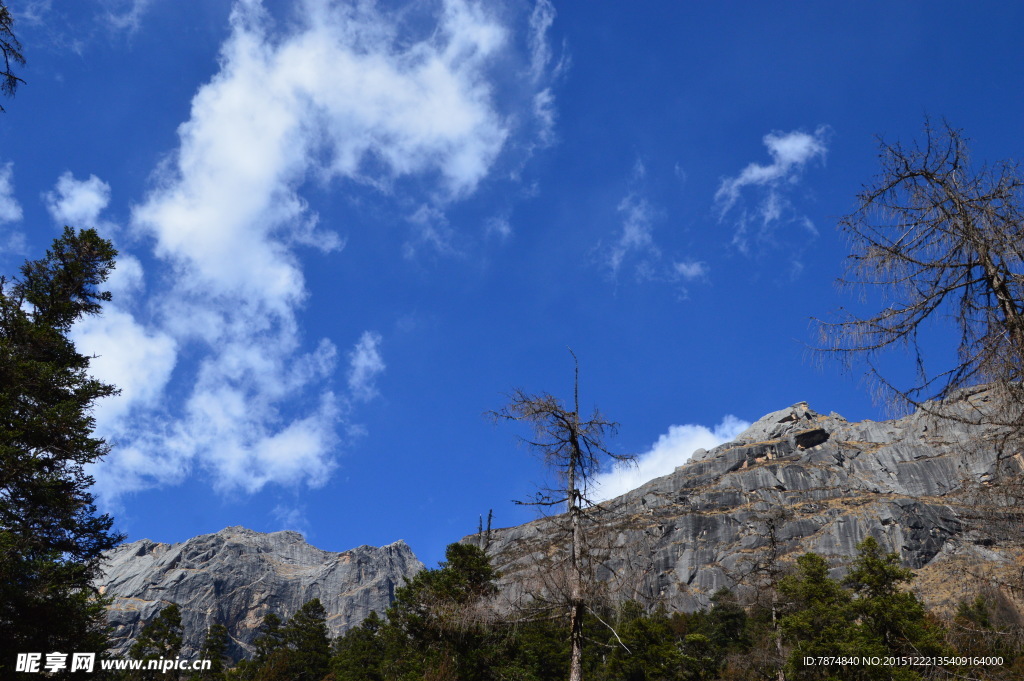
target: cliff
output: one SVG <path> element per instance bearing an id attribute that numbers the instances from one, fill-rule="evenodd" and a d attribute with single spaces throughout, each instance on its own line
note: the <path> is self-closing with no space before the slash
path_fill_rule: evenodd
<path id="1" fill-rule="evenodd" d="M 967 391 L 940 416 L 922 411 L 894 421 L 850 423 L 837 414 L 821 415 L 802 403 L 764 416 L 736 439 L 710 451 L 698 450 L 685 465 L 593 510 L 587 522 L 587 535 L 595 573 L 612 597 L 663 603 L 671 609 L 693 610 L 706 605 L 711 594 L 722 587 L 752 590 L 801 553 L 813 551 L 829 559 L 839 572 L 865 536 L 872 535 L 919 574 L 914 587 L 931 606 L 947 609 L 981 580 L 1002 580 L 1021 573 L 1021 519 L 1014 492 L 1005 488 L 1006 480 L 1018 480 L 1024 467 L 1019 450 L 1002 442 L 992 429 L 972 424 L 988 410 L 990 397 L 984 390 Z M 564 541 L 564 515 L 491 532 L 488 549 L 510 603 L 559 587 L 557 575 L 566 555 L 557 546 Z M 486 539 L 474 535 L 463 540 L 484 544 Z"/>
<path id="2" fill-rule="evenodd" d="M 120 546 L 108 554 L 104 572 L 96 583 L 102 593 L 113 598 L 108 617 L 113 629 L 115 655 L 124 653 L 146 622 L 168 603 L 177 603 L 181 610 L 185 640 L 183 655 L 192 655 L 201 645 L 209 624 L 220 623 L 227 626 L 232 643 L 231 653 L 236 659 L 251 654 L 255 631 L 268 611 L 287 619 L 305 602 L 318 597 L 329 614 L 328 627 L 334 636 L 364 619 L 372 610 L 382 614 L 393 599 L 394 589 L 424 567 L 402 540 L 383 547 L 362 546 L 336 554 L 310 546 L 299 533 L 285 531 L 265 534 L 234 526 L 217 533 L 199 536 L 175 545 L 142 540 Z"/>
<path id="3" fill-rule="evenodd" d="M 1020 506 L 1024 461 L 1018 447 L 1001 440 L 992 428 L 971 424 L 983 419 L 991 397 L 983 390 L 967 391 L 939 417 L 926 411 L 891 421 L 849 422 L 837 414 L 819 414 L 803 403 L 764 416 L 733 441 L 709 451 L 699 450 L 677 470 L 605 503 L 590 514 L 586 530 L 597 582 L 612 599 L 630 598 L 686 611 L 703 607 L 719 587 L 752 592 L 801 554 L 812 550 L 830 560 L 839 574 L 863 538 L 871 534 L 919 575 L 913 586 L 930 606 L 948 610 L 981 582 L 1022 585 L 1024 512 Z M 312 547 L 296 532 L 262 534 L 237 527 L 170 545 L 143 540 L 115 548 L 98 586 L 114 599 L 109 616 L 122 652 L 156 611 L 171 601 L 182 607 L 187 655 L 199 647 L 208 625 L 219 621 L 229 628 L 235 658 L 249 654 L 256 629 L 267 611 L 288 619 L 307 600 L 318 597 L 327 609 L 331 634 L 338 635 L 373 611 L 384 612 L 396 588 L 423 567 L 404 542 L 332 553 Z M 563 516 L 557 516 L 463 540 L 487 545 L 508 607 L 560 587 L 566 547 Z"/>

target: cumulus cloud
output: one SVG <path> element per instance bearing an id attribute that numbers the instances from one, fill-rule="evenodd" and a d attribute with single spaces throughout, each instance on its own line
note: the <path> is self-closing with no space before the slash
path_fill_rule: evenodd
<path id="1" fill-rule="evenodd" d="M 105 382 L 112 383 L 121 390 L 121 395 L 101 401 L 96 407 L 95 415 L 101 427 L 108 428 L 126 415 L 134 407 L 153 407 L 161 397 L 176 362 L 177 346 L 171 337 L 160 331 L 144 327 L 129 313 L 114 304 L 107 304 L 102 316 L 85 318 L 74 327 L 72 336 L 79 351 L 95 358 L 90 362 L 91 373 Z"/>
<path id="2" fill-rule="evenodd" d="M 752 208 L 740 210 L 732 243 L 743 253 L 750 254 L 753 242 L 771 243 L 777 226 L 783 222 L 791 222 L 799 225 L 813 236 L 817 232 L 808 218 L 794 213 L 788 194 L 801 179 L 806 167 L 813 161 L 824 161 L 827 151 L 827 143 L 830 130 L 827 126 L 820 126 L 812 133 L 800 131 L 768 133 L 763 139 L 772 161 L 768 164 L 750 163 L 736 176 L 723 179 L 714 198 L 721 218 L 736 209 L 748 188 L 757 196 Z"/>
<path id="3" fill-rule="evenodd" d="M 61 225 L 69 225 L 80 229 L 102 227 L 111 228 L 110 222 L 100 226 L 100 214 L 110 202 L 111 190 L 109 185 L 93 174 L 87 180 L 76 180 L 70 172 L 65 172 L 60 176 L 54 189 L 42 195 L 48 211 L 55 222 Z"/>
<path id="4" fill-rule="evenodd" d="M 21 220 L 23 215 L 22 209 L 19 203 L 14 196 L 13 179 L 13 162 L 8 162 L 0 166 L 0 224 L 10 222 L 16 222 Z"/>
<path id="5" fill-rule="evenodd" d="M 611 471 L 596 476 L 592 497 L 597 501 L 607 500 L 621 495 L 655 478 L 669 474 L 677 467 L 684 464 L 697 449 L 709 449 L 732 440 L 751 425 L 750 423 L 728 414 L 715 428 L 691 424 L 670 426 L 668 432 L 660 436 L 657 442 L 647 451 L 638 455 L 635 465 L 617 465 Z"/>
<path id="6" fill-rule="evenodd" d="M 386 366 L 382 358 L 379 348 L 382 338 L 377 332 L 365 331 L 349 355 L 348 387 L 354 398 L 363 401 L 368 401 L 378 394 L 375 382 L 377 376 L 385 370 Z"/>
<path id="7" fill-rule="evenodd" d="M 149 486 L 176 482 L 196 469 L 205 470 L 218 489 L 254 492 L 269 484 L 322 485 L 334 468 L 338 433 L 359 430 L 346 419 L 353 405 L 376 395 L 375 379 L 384 368 L 378 333 L 365 332 L 349 356 L 347 391 L 337 394 L 330 388 L 338 352 L 326 338 L 310 350 L 303 336 L 299 311 L 310 301 L 297 249 L 305 245 L 336 252 L 345 241 L 324 227 L 302 193 L 308 183 L 375 190 L 402 206 L 421 205 L 409 220 L 420 231 L 411 244 L 455 251 L 443 207 L 474 192 L 533 110 L 534 92 L 543 87 L 542 67 L 550 59 L 531 41 L 532 54 L 509 60 L 519 43 L 511 39 L 511 19 L 491 15 L 487 2 L 443 0 L 429 27 L 418 23 L 425 15 L 374 3 L 303 0 L 290 23 L 275 24 L 259 0 L 237 0 L 231 13 L 229 35 L 221 49 L 219 70 L 193 97 L 190 118 L 178 128 L 179 146 L 154 173 L 152 189 L 132 210 L 132 235 L 151 240 L 167 284 L 149 292 L 152 324 L 134 330 L 136 337 L 147 338 L 162 367 L 172 366 L 173 387 L 183 397 L 161 408 L 138 390 L 136 404 L 154 404 L 149 411 L 107 426 L 119 445 L 96 473 L 100 489 L 109 496 Z M 526 83 L 517 105 L 495 95 L 495 72 L 511 63 L 529 64 L 515 75 Z M 538 20 L 529 35 L 543 36 L 550 22 Z M 126 272 L 123 286 L 141 282 Z"/>

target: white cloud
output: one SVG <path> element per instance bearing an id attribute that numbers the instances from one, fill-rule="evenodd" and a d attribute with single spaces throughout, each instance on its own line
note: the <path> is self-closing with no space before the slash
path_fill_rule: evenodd
<path id="1" fill-rule="evenodd" d="M 306 513 L 306 509 L 304 505 L 292 506 L 288 506 L 284 504 L 278 504 L 272 510 L 270 514 L 277 522 L 279 530 L 289 530 L 298 532 L 304 536 L 307 536 L 309 528 L 309 522 Z"/>
<path id="2" fill-rule="evenodd" d="M 617 206 L 617 211 L 621 216 L 621 232 L 605 254 L 605 263 L 611 271 L 612 276 L 616 277 L 627 258 L 635 257 L 641 259 L 637 265 L 637 274 L 642 278 L 647 278 L 652 268 L 651 260 L 655 260 L 660 257 L 660 252 L 653 240 L 654 222 L 659 213 L 642 192 L 642 184 L 647 172 L 642 159 L 637 158 L 630 174 L 630 189 Z"/>
<path id="3" fill-rule="evenodd" d="M 701 261 L 687 260 L 673 263 L 673 268 L 674 272 L 678 277 L 688 281 L 702 278 L 706 276 L 709 269 L 706 263 Z"/>
<path id="4" fill-rule="evenodd" d="M 471 0 L 443 0 L 430 27 L 407 25 L 409 15 L 422 20 L 423 13 L 385 7 L 383 3 L 303 0 L 292 22 L 275 24 L 258 0 L 236 0 L 231 14 L 230 33 L 221 50 L 219 71 L 193 97 L 190 118 L 179 127 L 179 146 L 155 172 L 151 191 L 133 209 L 131 227 L 135 236 L 151 239 L 169 285 L 148 291 L 154 314 L 153 328 L 140 326 L 137 335 L 170 339 L 178 352 L 173 389 L 186 397 L 108 427 L 120 443 L 95 476 L 107 497 L 153 485 L 175 483 L 194 470 L 206 470 L 217 489 L 253 492 L 269 484 L 321 485 L 332 472 L 339 431 L 358 431 L 347 419 L 353 404 L 376 395 L 375 379 L 384 368 L 377 333 L 365 332 L 349 357 L 347 393 L 336 396 L 329 387 L 338 352 L 326 338 L 312 351 L 304 350 L 299 313 L 309 297 L 296 248 L 315 245 L 325 252 L 340 250 L 345 240 L 323 228 L 300 192 L 308 181 L 377 190 L 403 208 L 420 205 L 410 221 L 420 230 L 415 243 L 457 253 L 443 208 L 470 194 L 491 171 L 516 131 L 530 132 L 534 97 L 545 79 L 528 69 L 516 75 L 527 83 L 517 104 L 494 94 L 495 71 L 526 60 L 506 59 L 517 47 L 510 26 L 489 13 L 490 4 Z M 128 268 L 120 286 L 142 285 Z M 550 22 L 540 21 L 532 33 L 542 36 Z"/>
<path id="5" fill-rule="evenodd" d="M 45 193 L 43 197 L 48 211 L 56 223 L 63 225 L 69 225 L 79 229 L 105 227 L 108 232 L 113 226 L 108 223 L 100 224 L 99 215 L 109 204 L 111 193 L 110 186 L 94 175 L 85 180 L 76 180 L 70 172 L 65 172 L 59 178 L 54 190 Z"/>
<path id="6" fill-rule="evenodd" d="M 806 166 L 816 160 L 824 161 L 827 151 L 827 140 L 831 130 L 826 126 L 820 126 L 812 133 L 798 131 L 769 133 L 762 139 L 773 162 L 766 165 L 751 162 L 737 176 L 723 179 L 715 195 L 715 199 L 721 219 L 736 207 L 748 187 L 758 191 L 758 199 L 752 211 L 742 210 L 738 218 L 732 243 L 743 253 L 750 253 L 752 239 L 762 243 L 771 243 L 778 224 L 792 212 L 787 193 L 799 182 Z M 794 215 L 791 220 L 816 234 L 812 223 L 804 216 Z M 757 227 L 757 233 L 751 234 L 751 226 Z"/>
<path id="7" fill-rule="evenodd" d="M 177 349 L 175 341 L 165 333 L 158 330 L 148 329 L 138 323 L 132 315 L 113 304 L 106 304 L 102 316 L 87 317 L 74 326 L 72 337 L 78 350 L 87 356 L 95 356 L 90 363 L 90 372 L 99 379 L 117 386 L 121 391 L 120 395 L 100 401 L 96 406 L 95 413 L 100 428 L 109 431 L 134 408 L 154 407 L 160 399 L 176 362 Z"/>
<path id="8" fill-rule="evenodd" d="M 484 221 L 484 230 L 487 235 L 496 237 L 502 240 L 508 239 L 511 235 L 513 231 L 512 226 L 507 215 L 501 215 L 497 216 L 493 216 Z"/>
<path id="9" fill-rule="evenodd" d="M 458 252 L 454 244 L 455 235 L 444 212 L 434 206 L 427 204 L 422 204 L 408 218 L 409 223 L 415 227 L 416 233 L 403 245 L 403 255 L 409 259 L 415 258 L 421 247 L 425 246 L 440 254 L 454 255 Z"/>
<path id="10" fill-rule="evenodd" d="M 612 245 L 602 252 L 603 261 L 610 271 L 613 279 L 617 277 L 626 263 L 630 263 L 637 281 L 677 284 L 693 282 L 705 278 L 709 270 L 707 263 L 690 258 L 683 259 L 667 264 L 662 256 L 662 250 L 655 241 L 654 232 L 655 223 L 664 217 L 663 212 L 647 198 L 644 186 L 648 171 L 642 159 L 637 158 L 630 173 L 629 190 L 616 207 L 621 219 L 621 229 Z M 680 285 L 678 291 L 683 300 L 689 295 L 685 285 Z"/>
<path id="11" fill-rule="evenodd" d="M 669 474 L 677 467 L 684 464 L 697 449 L 709 449 L 732 440 L 751 424 L 728 414 L 719 424 L 712 429 L 705 426 L 692 424 L 671 426 L 648 451 L 638 455 L 635 465 L 617 465 L 610 472 L 599 474 L 595 479 L 596 484 L 592 496 L 597 502 L 619 496 L 655 478 Z"/>
<path id="12" fill-rule="evenodd" d="M 368 401 L 378 394 L 375 384 L 376 377 L 385 370 L 386 366 L 382 358 L 379 348 L 382 338 L 377 332 L 365 331 L 349 355 L 348 387 L 354 398 L 363 401 Z"/>
<path id="13" fill-rule="evenodd" d="M 657 255 L 658 251 L 653 241 L 652 230 L 656 212 L 646 198 L 630 193 L 620 201 L 617 210 L 623 217 L 621 234 L 616 242 L 612 247 L 608 255 L 608 265 L 613 274 L 617 274 L 624 260 L 628 255 L 636 253 Z"/>
<path id="14" fill-rule="evenodd" d="M 556 119 L 556 109 L 554 105 L 554 96 L 550 87 L 543 86 L 546 81 L 563 73 L 567 67 L 567 59 L 563 57 L 558 63 L 552 65 L 553 56 L 548 35 L 556 16 L 556 11 L 549 0 L 539 0 L 536 4 L 530 18 L 529 44 L 530 48 L 530 73 L 532 83 L 539 88 L 533 98 L 533 110 L 534 116 L 539 125 L 537 135 L 538 142 L 537 146 L 541 147 L 553 144 Z"/>
<path id="15" fill-rule="evenodd" d="M 140 28 L 143 16 L 151 4 L 153 0 L 105 0 L 105 4 L 109 7 L 105 15 L 105 20 L 110 27 L 116 30 L 122 30 L 132 34 Z"/>
<path id="16" fill-rule="evenodd" d="M 21 220 L 23 215 L 22 209 L 19 203 L 14 196 L 13 179 L 13 162 L 8 162 L 0 166 L 0 224 L 10 222 L 16 222 Z"/>
<path id="17" fill-rule="evenodd" d="M 144 277 L 142 265 L 136 257 L 123 251 L 118 253 L 115 269 L 111 272 L 103 288 L 110 291 L 116 304 L 123 299 L 130 299 L 144 288 Z"/>

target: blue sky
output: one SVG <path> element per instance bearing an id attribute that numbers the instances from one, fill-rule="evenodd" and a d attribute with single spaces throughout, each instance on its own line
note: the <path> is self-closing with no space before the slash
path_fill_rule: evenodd
<path id="1" fill-rule="evenodd" d="M 885 417 L 858 379 L 808 358 L 812 318 L 857 302 L 834 288 L 847 248 L 834 225 L 877 171 L 877 134 L 891 141 L 917 139 L 927 114 L 966 129 L 977 162 L 1022 156 L 1024 8 L 1004 3 L 859 3 L 855 5 L 774 3 L 427 2 L 84 0 L 74 3 L 11 0 L 27 60 L 23 86 L 0 119 L 0 265 L 6 273 L 41 253 L 63 224 L 100 229 L 122 252 L 106 313 L 75 328 L 80 347 L 99 356 L 93 370 L 124 390 L 95 410 L 100 431 L 115 449 L 94 471 L 101 503 L 131 540 L 177 541 L 239 523 L 258 530 L 298 529 L 330 551 L 403 539 L 430 565 L 493 508 L 497 526 L 529 521 L 532 511 L 512 504 L 546 480 L 541 463 L 515 442 L 520 431 L 484 418 L 514 388 L 571 396 L 572 348 L 580 359 L 581 400 L 622 424 L 611 448 L 642 455 L 639 475 L 603 478 L 605 495 L 680 465 L 694 448 L 720 442 L 763 414 L 802 400 L 853 419 Z"/>

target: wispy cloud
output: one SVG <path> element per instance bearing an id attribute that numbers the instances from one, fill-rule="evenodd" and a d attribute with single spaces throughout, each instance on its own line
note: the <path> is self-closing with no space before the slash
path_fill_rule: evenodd
<path id="1" fill-rule="evenodd" d="M 8 162 L 0 166 L 0 224 L 21 221 L 23 214 L 21 206 L 15 197 L 13 181 L 13 162 Z"/>
<path id="2" fill-rule="evenodd" d="M 297 250 L 310 246 L 335 254 L 345 241 L 322 225 L 301 192 L 308 180 L 396 197 L 396 206 L 422 205 L 419 242 L 443 247 L 452 236 L 442 208 L 473 193 L 532 115 L 533 94 L 543 80 L 530 67 L 518 75 L 528 81 L 518 102 L 496 97 L 491 80 L 507 63 L 544 63 L 550 57 L 508 59 L 520 44 L 509 37 L 514 27 L 490 13 L 488 4 L 471 0 L 444 0 L 429 27 L 406 25 L 410 13 L 376 4 L 303 0 L 293 23 L 275 24 L 258 0 L 237 0 L 231 14 L 229 36 L 221 49 L 220 70 L 194 95 L 190 118 L 179 127 L 179 146 L 154 173 L 152 190 L 135 206 L 129 227 L 133 236 L 154 244 L 159 271 L 150 284 L 147 309 L 110 316 L 110 328 L 81 330 L 108 354 L 119 324 L 154 357 L 121 360 L 151 367 L 154 392 L 179 396 L 162 402 L 138 387 L 101 426 L 118 446 L 97 472 L 98 487 L 105 498 L 153 485 L 176 483 L 196 469 L 205 470 L 218 489 L 254 492 L 269 484 L 324 484 L 333 469 L 341 433 L 360 430 L 349 418 L 353 406 L 376 395 L 375 379 L 384 368 L 378 333 L 365 332 L 350 354 L 346 389 L 332 390 L 338 350 L 329 338 L 310 344 L 303 336 L 300 312 L 309 297 Z M 87 196 L 84 182 L 62 194 L 60 182 L 53 193 L 55 207 L 65 195 Z M 123 378 L 124 365 L 102 378 Z M 549 25 L 541 22 L 530 35 L 543 35 Z"/>
<path id="3" fill-rule="evenodd" d="M 24 255 L 27 251 L 27 240 L 25 234 L 13 225 L 20 222 L 23 217 L 22 207 L 15 197 L 13 177 L 13 162 L 8 162 L 0 165 L 0 227 L 4 227 L 0 232 L 0 257 L 8 255 Z"/>
<path id="4" fill-rule="evenodd" d="M 635 259 L 638 274 L 651 268 L 651 261 L 660 258 L 660 251 L 654 242 L 653 236 L 654 222 L 660 215 L 645 195 L 643 184 L 647 171 L 642 159 L 638 158 L 633 165 L 628 183 L 629 189 L 617 206 L 617 211 L 621 218 L 621 230 L 612 244 L 604 252 L 604 260 L 613 277 L 617 277 L 625 261 Z"/>
<path id="5" fill-rule="evenodd" d="M 306 513 L 306 509 L 304 505 L 290 506 L 283 504 L 278 504 L 272 510 L 270 514 L 276 522 L 279 530 L 289 530 L 298 532 L 304 536 L 307 536 L 309 528 L 309 522 Z"/>
<path id="6" fill-rule="evenodd" d="M 830 127 L 821 125 L 812 133 L 797 130 L 786 133 L 772 132 L 762 138 L 772 160 L 769 164 L 750 163 L 736 176 L 723 179 L 714 197 L 722 220 L 729 213 L 738 212 L 732 243 L 744 254 L 750 254 L 755 244 L 773 245 L 776 230 L 782 224 L 795 224 L 813 236 L 817 233 L 810 220 L 793 209 L 789 195 L 801 179 L 805 169 L 812 162 L 825 160 Z M 739 207 L 747 190 L 751 190 L 755 197 L 748 207 Z"/>
<path id="7" fill-rule="evenodd" d="M 109 27 L 115 30 L 133 33 L 140 28 L 143 17 L 154 0 L 104 0 L 104 5 L 107 7 L 104 18 Z"/>
<path id="8" fill-rule="evenodd" d="M 637 281 L 649 281 L 676 284 L 683 299 L 688 295 L 686 284 L 706 278 L 710 270 L 708 263 L 691 258 L 684 258 L 667 263 L 662 251 L 655 238 L 655 225 L 666 218 L 664 211 L 649 199 L 646 188 L 647 169 L 642 159 L 637 158 L 629 175 L 628 190 L 617 206 L 617 212 L 620 219 L 620 229 L 610 246 L 598 246 L 598 251 L 612 278 L 617 280 L 624 267 L 630 266 Z"/>
<path id="9" fill-rule="evenodd" d="M 681 279 L 685 281 L 690 281 L 700 279 L 708 275 L 709 269 L 708 265 L 702 261 L 686 260 L 673 263 L 672 267 L 676 275 Z"/>
<path id="10" fill-rule="evenodd" d="M 751 425 L 750 423 L 728 414 L 715 428 L 692 424 L 671 426 L 648 451 L 638 455 L 635 465 L 619 465 L 609 472 L 598 475 L 592 497 L 598 501 L 614 498 L 658 477 L 672 473 L 675 468 L 686 463 L 697 449 L 709 449 L 732 440 Z"/>
<path id="11" fill-rule="evenodd" d="M 360 339 L 349 355 L 348 387 L 354 398 L 363 401 L 367 401 L 375 397 L 378 393 L 375 383 L 377 376 L 383 372 L 386 367 L 379 348 L 382 338 L 379 333 L 367 331 L 362 334 Z"/>

